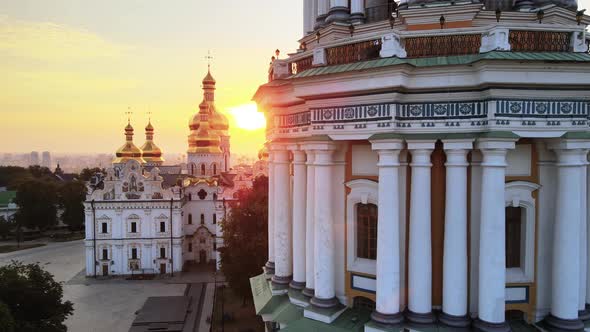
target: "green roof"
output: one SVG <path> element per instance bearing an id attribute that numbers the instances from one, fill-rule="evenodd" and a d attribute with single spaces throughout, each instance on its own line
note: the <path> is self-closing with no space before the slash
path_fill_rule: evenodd
<path id="1" fill-rule="evenodd" d="M 4 192 L 0 192 L 0 207 L 2 207 L 6 206 L 13 201 L 16 196 L 16 191 L 2 191 Z"/>
<path id="2" fill-rule="evenodd" d="M 359 332 L 364 331 L 364 326 L 370 319 L 370 311 L 362 309 L 347 309 L 333 322 L 329 324 L 306 318 L 302 318 L 288 324 L 286 328 L 281 330 L 287 332 L 352 332 L 350 331 Z"/>
<path id="3" fill-rule="evenodd" d="M 416 67 L 425 67 L 451 65 L 465 65 L 474 63 L 483 60 L 505 60 L 528 61 L 545 61 L 568 62 L 590 62 L 590 54 L 585 53 L 561 52 L 513 52 L 494 51 L 486 53 L 469 55 L 418 58 L 403 58 L 391 57 L 340 65 L 318 67 L 303 71 L 292 76 L 292 78 L 299 78 L 339 73 L 364 70 L 404 64 L 410 65 Z"/>

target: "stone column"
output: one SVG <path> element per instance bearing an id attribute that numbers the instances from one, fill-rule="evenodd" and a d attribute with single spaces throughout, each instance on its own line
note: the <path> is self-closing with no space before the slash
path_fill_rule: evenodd
<path id="1" fill-rule="evenodd" d="M 306 201 L 306 233 L 305 237 L 306 249 L 306 286 L 302 293 L 309 298 L 314 297 L 315 289 L 314 248 L 314 213 L 315 197 L 314 193 L 315 189 L 315 165 L 314 167 L 315 156 L 314 151 L 306 147 L 307 161 Z"/>
<path id="2" fill-rule="evenodd" d="M 401 276 L 400 265 L 400 243 L 399 192 L 399 180 L 400 152 L 403 147 L 402 139 L 372 141 L 372 148 L 378 152 L 379 156 L 378 225 L 377 244 L 376 281 L 376 309 L 371 316 L 372 320 L 382 325 L 396 325 L 403 322 L 403 316 L 400 311 Z"/>
<path id="3" fill-rule="evenodd" d="M 274 230 L 274 225 L 275 221 L 274 214 L 275 197 L 274 192 L 274 178 L 275 180 L 274 172 L 273 153 L 270 147 L 270 144 L 267 144 L 268 154 L 269 152 L 268 163 L 268 172 L 269 176 L 268 181 L 269 190 L 268 201 L 268 260 L 265 266 L 265 272 L 270 275 L 274 274 L 275 268 L 275 263 Z"/>
<path id="4" fill-rule="evenodd" d="M 505 320 L 505 281 L 506 277 L 505 248 L 505 180 L 506 157 L 508 149 L 513 149 L 515 145 L 514 140 L 506 139 L 479 139 L 477 145 L 481 152 L 483 157 L 481 165 L 482 171 L 479 249 L 479 257 L 478 318 L 474 323 L 475 331 L 511 331 Z"/>
<path id="5" fill-rule="evenodd" d="M 443 323 L 451 327 L 464 328 L 470 325 L 467 304 L 468 284 L 467 261 L 468 257 L 467 246 L 467 165 L 467 153 L 473 148 L 473 139 L 467 140 L 447 140 L 443 141 L 447 159 L 446 164 L 445 222 L 444 239 L 443 264 L 443 301 L 442 312 L 438 319 Z"/>
<path id="6" fill-rule="evenodd" d="M 272 279 L 273 287 L 278 290 L 287 288 L 292 278 L 292 229 L 290 203 L 290 169 L 289 153 L 284 145 L 277 144 L 273 144 L 274 186 L 274 195 L 275 199 L 274 210 L 275 223 L 274 228 L 275 262 L 275 273 Z"/>
<path id="7" fill-rule="evenodd" d="M 581 182 L 582 178 L 581 173 L 586 163 L 581 159 L 585 154 L 578 143 L 565 140 L 549 145 L 554 150 L 557 157 L 557 186 L 555 216 L 555 221 L 553 233 L 552 291 L 551 310 L 545 321 L 551 328 L 562 331 L 582 331 L 584 325 L 578 317 L 580 290 L 579 284 L 580 280 L 580 230 Z"/>
<path id="8" fill-rule="evenodd" d="M 588 151 L 587 150 L 583 152 L 581 160 L 582 166 L 580 170 L 580 233 L 579 231 L 580 239 L 580 268 L 579 270 L 580 274 L 579 299 L 578 315 L 579 319 L 585 321 L 590 319 L 590 312 L 586 309 L 587 277 L 588 279 L 587 272 L 588 261 L 587 250 L 588 245 L 587 240 L 587 171 L 588 160 L 587 162 Z"/>
<path id="9" fill-rule="evenodd" d="M 297 145 L 290 146 L 293 156 L 294 171 L 292 208 L 293 236 L 293 279 L 290 284 L 291 288 L 298 290 L 304 289 L 306 281 L 306 190 L 307 173 L 306 164 L 306 153 Z"/>
<path id="10" fill-rule="evenodd" d="M 407 141 L 408 149 L 412 156 L 411 170 L 410 217 L 410 224 L 408 289 L 408 320 L 415 323 L 430 324 L 434 322 L 434 316 L 432 312 L 432 264 L 431 241 L 431 154 L 435 146 L 435 141 Z"/>
<path id="11" fill-rule="evenodd" d="M 348 0 L 330 0 L 330 7 L 328 15 L 326 19 L 326 24 L 334 22 L 345 22 L 349 20 L 350 16 L 350 10 L 348 6 Z"/>
<path id="12" fill-rule="evenodd" d="M 350 19 L 352 23 L 364 23 L 365 17 L 365 7 L 364 0 L 351 0 L 351 14 Z"/>
<path id="13" fill-rule="evenodd" d="M 330 143 L 318 144 L 315 148 L 315 160 L 314 164 L 315 172 L 315 199 L 314 212 L 315 220 L 314 231 L 315 235 L 314 244 L 314 251 L 315 293 L 310 302 L 314 307 L 327 308 L 335 307 L 338 303 L 335 293 L 335 266 L 333 213 L 331 201 L 332 193 L 332 183 L 331 169 L 333 162 L 334 145 Z"/>
<path id="14" fill-rule="evenodd" d="M 329 0 L 317 0 L 318 2 L 317 13 L 316 22 L 314 28 L 314 29 L 318 29 L 324 26 L 326 22 L 325 21 L 328 14 L 330 8 L 330 4 Z"/>

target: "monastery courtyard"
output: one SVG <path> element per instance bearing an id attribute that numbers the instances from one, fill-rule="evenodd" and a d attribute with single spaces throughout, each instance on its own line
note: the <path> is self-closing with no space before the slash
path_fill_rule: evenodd
<path id="1" fill-rule="evenodd" d="M 66 322 L 69 331 L 78 332 L 98 332 L 107 331 L 111 332 L 128 331 L 135 317 L 135 313 L 140 309 L 148 297 L 161 296 L 183 296 L 190 280 L 192 290 L 196 286 L 202 289 L 199 321 L 195 323 L 194 331 L 198 331 L 200 326 L 207 325 L 207 317 L 211 315 L 213 305 L 214 277 L 213 273 L 201 272 L 192 272 L 170 278 L 141 281 L 129 281 L 122 279 L 113 279 L 97 280 L 84 277 L 85 258 L 83 241 L 75 241 L 60 243 L 49 243 L 45 246 L 0 255 L 0 266 L 7 264 L 12 260 L 16 260 L 26 263 L 39 262 L 43 268 L 53 274 L 56 280 L 63 283 L 64 299 L 74 302 L 74 313 Z"/>

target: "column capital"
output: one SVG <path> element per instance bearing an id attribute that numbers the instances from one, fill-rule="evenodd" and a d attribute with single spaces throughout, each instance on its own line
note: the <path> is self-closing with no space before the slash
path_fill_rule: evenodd
<path id="1" fill-rule="evenodd" d="M 401 139 L 384 139 L 382 140 L 370 140 L 372 150 L 380 152 L 383 151 L 401 150 L 404 146 L 403 140 Z"/>
<path id="2" fill-rule="evenodd" d="M 446 139 L 442 140 L 443 144 L 443 148 L 445 151 L 452 150 L 472 150 L 473 148 L 473 142 L 476 140 L 472 138 L 468 138 L 470 139 Z"/>
<path id="3" fill-rule="evenodd" d="M 572 139 L 560 139 L 547 142 L 547 147 L 552 150 L 586 150 L 590 149 L 590 140 Z"/>
<path id="4" fill-rule="evenodd" d="M 406 140 L 408 150 L 425 150 L 423 151 L 430 150 L 434 150 L 435 146 L 436 140 L 432 139 L 433 140 L 425 140 L 410 139 Z"/>
<path id="5" fill-rule="evenodd" d="M 293 163 L 296 164 L 305 165 L 306 163 L 306 155 L 305 151 L 298 149 L 294 149 L 296 150 L 291 150 L 293 155 Z"/>
<path id="6" fill-rule="evenodd" d="M 515 148 L 515 144 L 517 140 L 516 138 L 479 138 L 476 142 L 476 148 L 482 150 L 491 150 L 495 149 L 506 150 Z"/>

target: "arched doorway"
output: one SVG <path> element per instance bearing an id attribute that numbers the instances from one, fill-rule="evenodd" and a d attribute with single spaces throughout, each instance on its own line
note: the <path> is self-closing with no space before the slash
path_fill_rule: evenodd
<path id="1" fill-rule="evenodd" d="M 199 253 L 199 264 L 206 264 L 207 262 L 207 254 L 205 250 L 200 250 Z"/>

